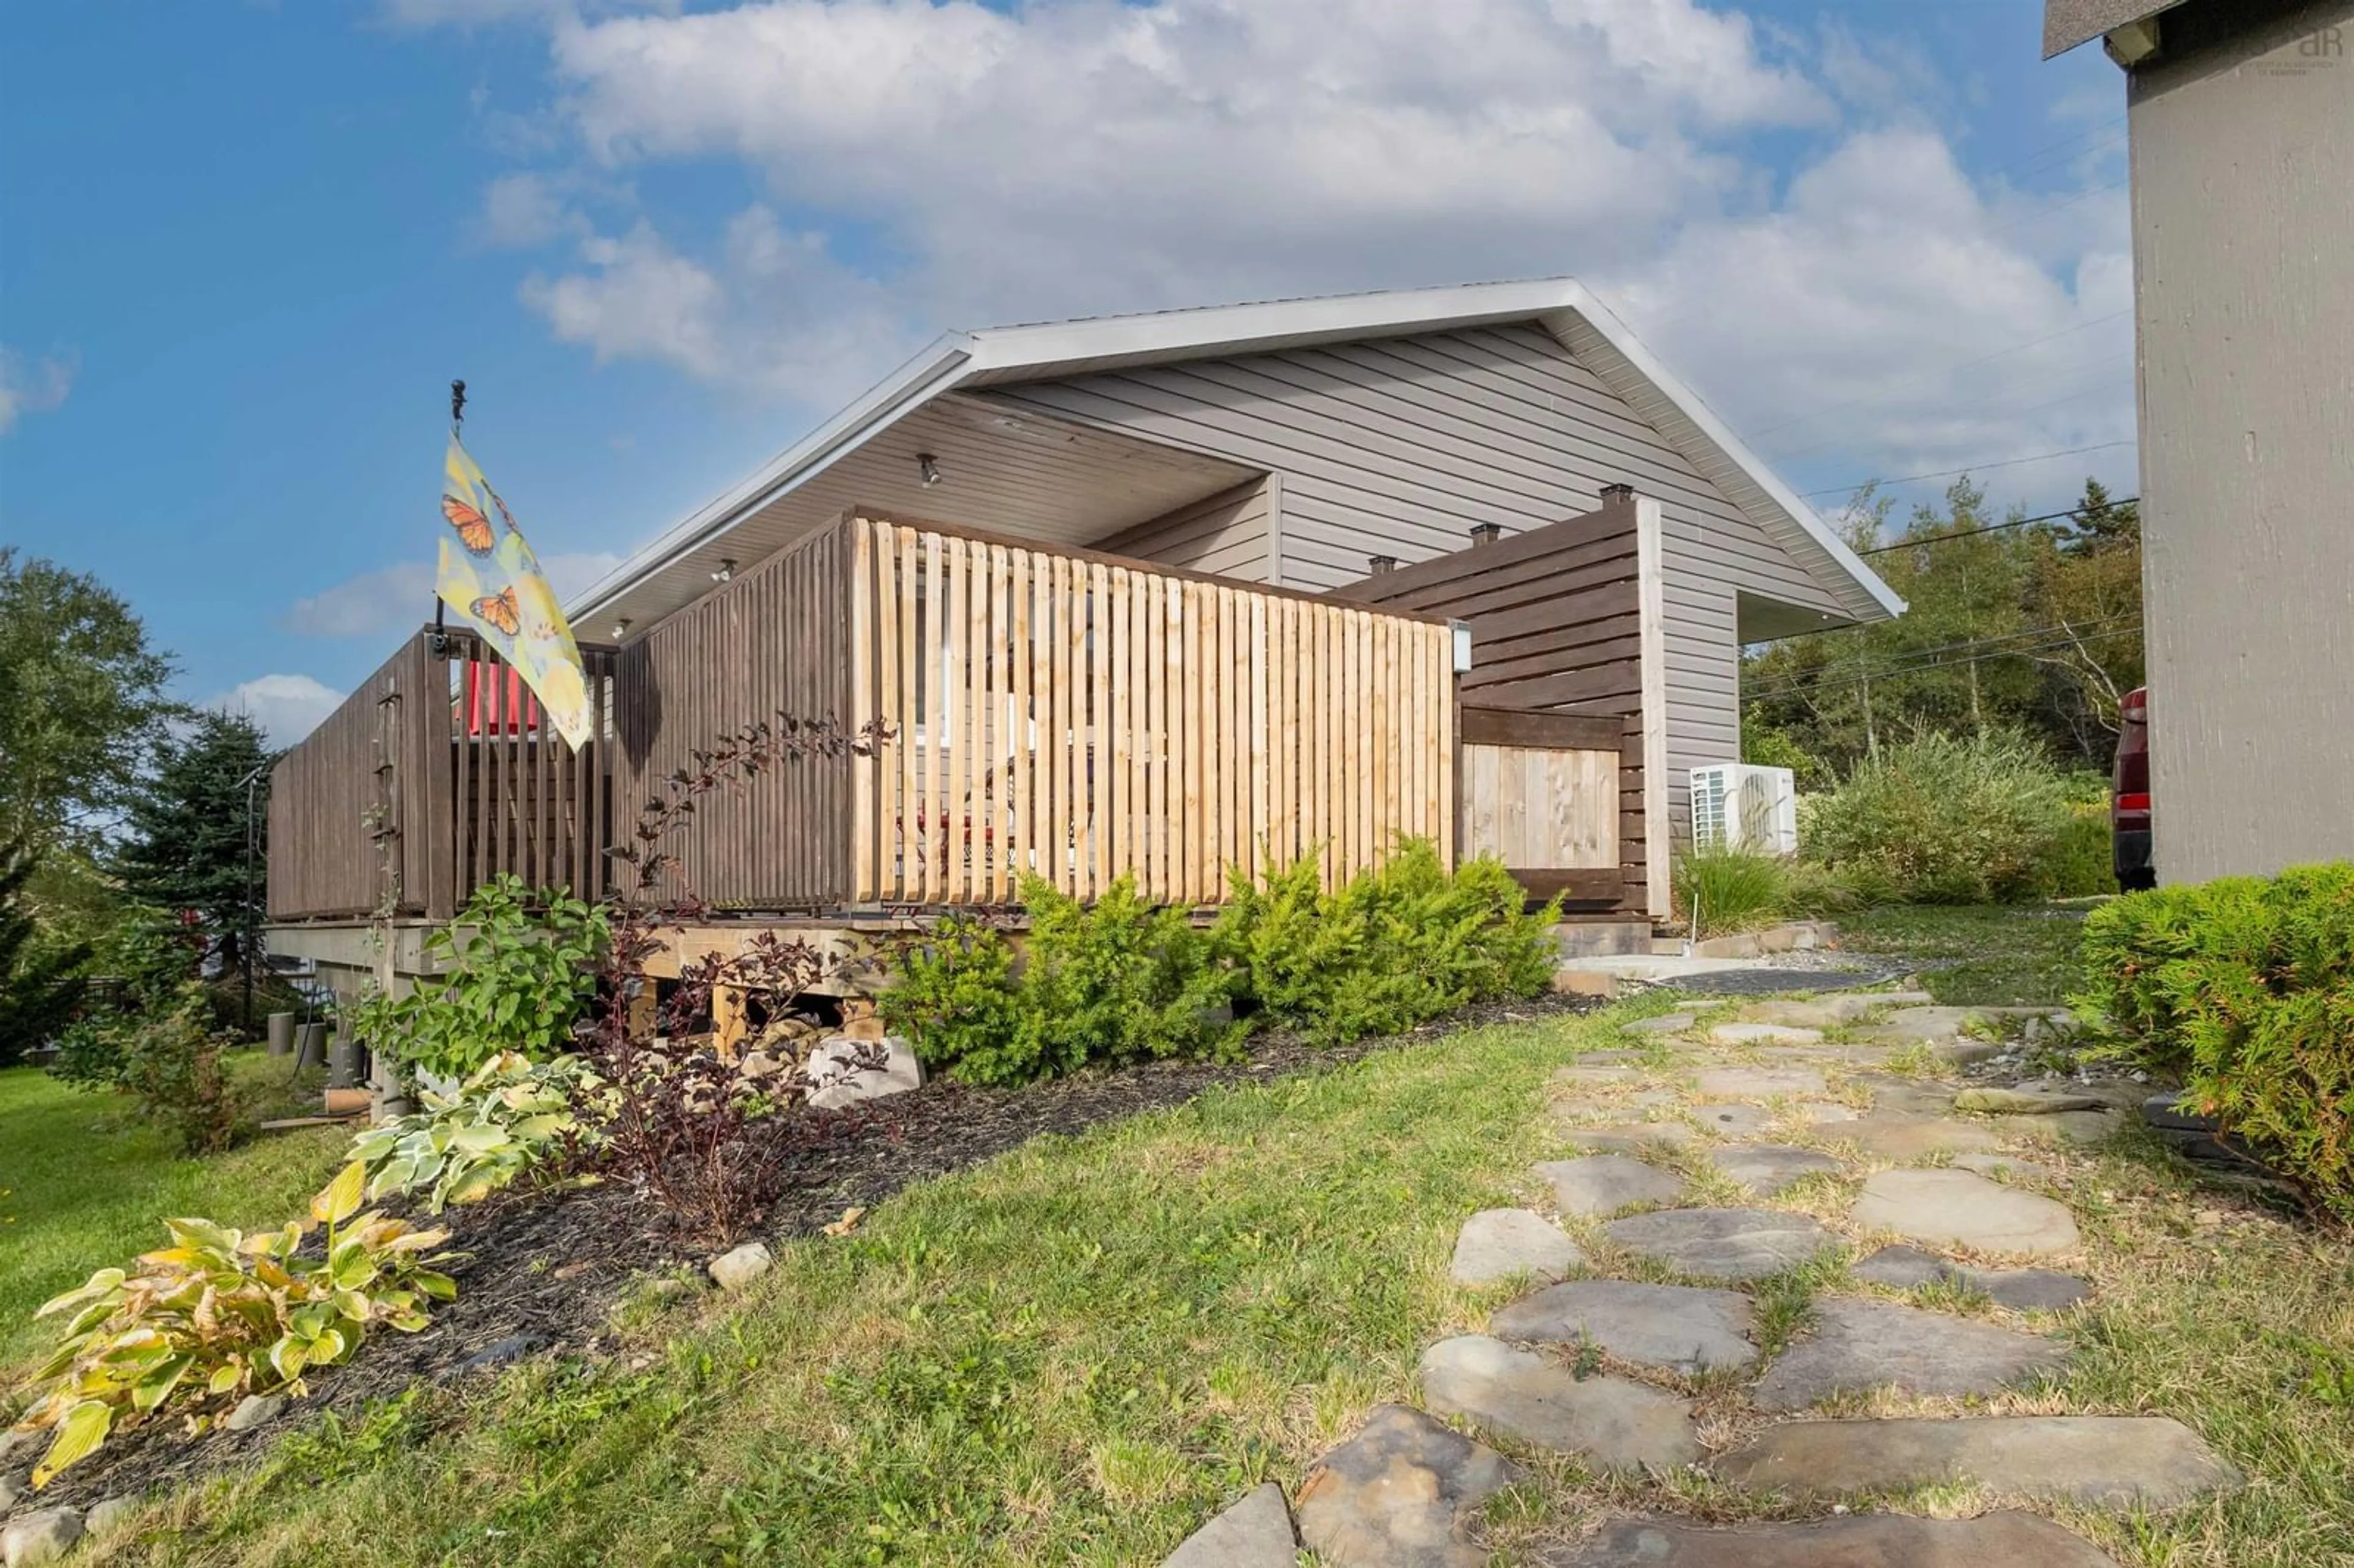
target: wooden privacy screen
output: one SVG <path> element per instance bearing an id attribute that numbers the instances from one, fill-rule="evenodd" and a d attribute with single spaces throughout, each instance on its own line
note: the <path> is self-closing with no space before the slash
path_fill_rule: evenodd
<path id="1" fill-rule="evenodd" d="M 853 895 L 861 902 L 986 905 L 1011 902 L 1024 872 L 1085 899 L 1130 872 L 1148 900 L 1200 906 L 1225 897 L 1226 869 L 1320 851 L 1328 886 L 1383 860 L 1399 837 L 1425 836 L 1452 857 L 1454 736 L 1452 641 L 1447 626 L 1109 557 L 1039 548 L 933 526 L 858 517 L 851 523 L 850 712 L 883 717 L 893 736 L 874 756 L 851 762 Z"/>
<path id="2" fill-rule="evenodd" d="M 380 912 L 446 920 L 476 885 L 510 871 L 535 886 L 563 885 L 591 897 L 603 890 L 610 807 L 605 749 L 610 731 L 612 651 L 583 646 L 582 662 L 600 733 L 578 752 L 539 725 L 539 711 L 496 653 L 466 630 L 446 632 L 437 653 L 432 631 L 420 631 L 274 766 L 269 806 L 268 911 L 275 920 L 365 917 Z"/>
<path id="3" fill-rule="evenodd" d="M 1619 845 L 1620 725 L 1613 718 L 1466 706 L 1462 711 L 1462 843 L 1466 856 L 1493 853 L 1534 898 L 1562 894 L 1575 901 L 1616 901 L 1624 890 Z"/>
<path id="4" fill-rule="evenodd" d="M 1472 669 L 1461 678 L 1461 701 L 1469 705 L 1608 717 L 1618 726 L 1618 806 L 1615 837 L 1628 905 L 1642 907 L 1648 884 L 1643 661 L 1644 600 L 1638 502 L 1627 496 L 1609 500 L 1597 511 L 1364 578 L 1332 592 L 1335 599 L 1464 620 L 1473 636 Z"/>

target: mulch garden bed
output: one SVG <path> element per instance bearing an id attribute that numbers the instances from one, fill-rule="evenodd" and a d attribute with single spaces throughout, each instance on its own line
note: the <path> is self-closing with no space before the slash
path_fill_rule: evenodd
<path id="1" fill-rule="evenodd" d="M 560 1351 L 594 1355 L 606 1350 L 610 1310 L 632 1278 L 707 1262 L 713 1248 L 685 1245 L 636 1192 L 607 1184 L 562 1192 L 502 1196 L 440 1217 L 464 1259 L 449 1267 L 461 1291 L 419 1334 L 376 1333 L 352 1363 L 312 1379 L 312 1392 L 274 1420 L 244 1434 L 217 1430 L 187 1439 L 166 1419 L 123 1435 L 10 1511 L 94 1502 L 184 1483 L 254 1458 L 296 1417 L 329 1410 L 347 1413 L 424 1382 L 452 1383 L 529 1355 Z M 980 1089 L 938 1080 L 919 1090 L 814 1117 L 827 1118 L 832 1137 L 800 1139 L 789 1150 L 782 1191 L 760 1230 L 770 1242 L 812 1235 L 853 1207 L 870 1206 L 913 1183 L 976 1165 L 1044 1134 L 1066 1135 L 1185 1102 L 1211 1087 L 1330 1069 L 1390 1049 L 1491 1023 L 1531 1021 L 1594 1010 L 1599 1000 L 1551 994 L 1475 1005 L 1401 1035 L 1320 1049 L 1279 1032 L 1255 1038 L 1244 1061 L 1159 1063 L 1116 1070 L 1091 1070 L 1029 1087 Z"/>

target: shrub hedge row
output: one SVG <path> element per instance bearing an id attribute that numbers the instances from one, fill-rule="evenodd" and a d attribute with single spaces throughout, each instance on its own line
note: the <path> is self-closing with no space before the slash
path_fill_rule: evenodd
<path id="1" fill-rule="evenodd" d="M 2104 1017 L 2126 1055 L 2182 1084 L 2188 1099 L 2340 1214 L 2354 1221 L 2354 863 L 2296 868 L 2271 878 L 2236 877 L 2131 895 L 2096 910 L 2087 918 L 2082 951 L 2089 990 L 2080 1001 Z"/>

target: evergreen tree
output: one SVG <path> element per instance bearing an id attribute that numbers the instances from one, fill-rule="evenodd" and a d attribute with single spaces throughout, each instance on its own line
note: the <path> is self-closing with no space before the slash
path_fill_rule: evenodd
<path id="1" fill-rule="evenodd" d="M 261 868 L 265 862 L 269 749 L 259 726 L 246 715 L 207 711 L 160 746 L 154 766 L 130 803 L 117 869 L 126 891 L 138 901 L 163 910 L 196 912 L 207 935 L 216 940 L 225 969 L 242 963 L 246 946 L 263 919 Z M 248 843 L 248 780 L 251 779 L 251 859 Z"/>
<path id="2" fill-rule="evenodd" d="M 39 940 L 26 891 L 36 872 L 38 859 L 20 837 L 0 846 L 0 1067 L 14 1065 L 28 1051 L 46 1043 L 67 1022 L 81 993 L 80 969 L 91 952 L 88 944 L 46 945 Z"/>

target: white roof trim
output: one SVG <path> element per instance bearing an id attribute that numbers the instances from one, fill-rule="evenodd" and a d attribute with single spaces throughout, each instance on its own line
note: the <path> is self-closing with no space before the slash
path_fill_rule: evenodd
<path id="1" fill-rule="evenodd" d="M 915 408 L 969 382 L 1003 382 L 1027 369 L 1052 366 L 1055 375 L 1083 374 L 1090 365 L 1212 356 L 1363 336 L 1456 330 L 1511 321 L 1542 320 L 1561 336 L 1557 322 L 1569 315 L 1588 327 L 1632 376 L 1659 395 L 1662 429 L 1699 466 L 1766 524 L 1795 525 L 1861 592 L 1845 595 L 1861 613 L 1900 614 L 1905 606 L 1803 501 L 1769 471 L 1699 397 L 1661 366 L 1617 317 L 1571 278 L 1300 299 L 990 329 L 944 336 L 815 432 L 658 537 L 567 608 L 574 621 L 594 616 L 627 590 L 857 448 Z"/>

